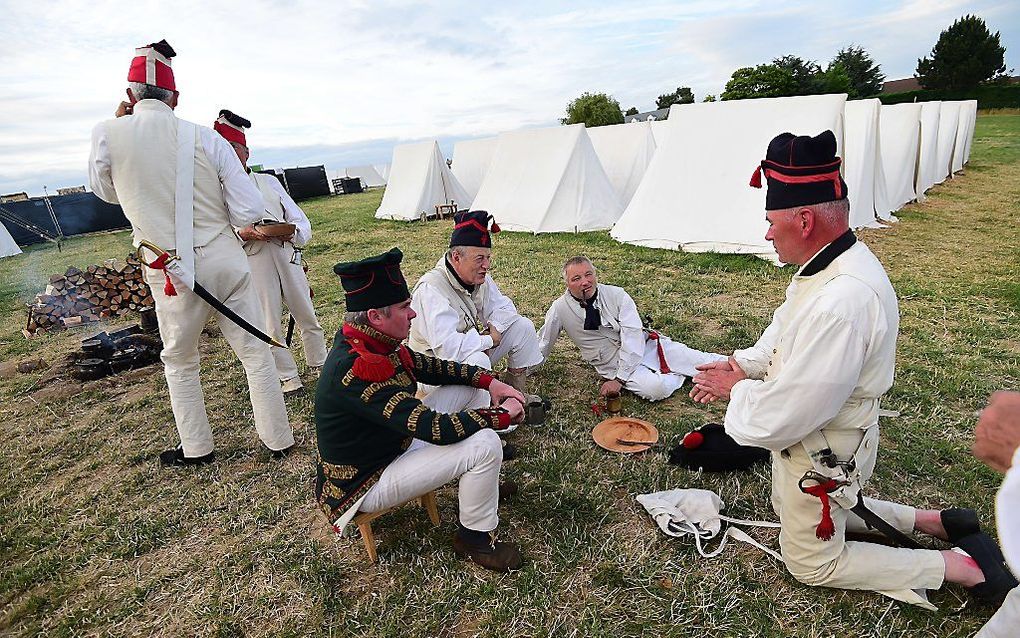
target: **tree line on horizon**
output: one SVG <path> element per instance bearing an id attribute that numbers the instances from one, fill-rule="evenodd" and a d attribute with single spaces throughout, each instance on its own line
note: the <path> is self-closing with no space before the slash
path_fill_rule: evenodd
<path id="1" fill-rule="evenodd" d="M 735 69 L 720 95 L 705 95 L 702 102 L 837 93 L 846 93 L 850 99 L 873 97 L 879 93 L 886 78 L 879 65 L 863 47 L 852 44 L 839 50 L 823 69 L 819 63 L 793 55 L 785 55 L 774 59 L 769 63 Z M 1001 45 L 999 32 L 991 33 L 982 18 L 968 14 L 958 19 L 941 34 L 928 56 L 918 59 L 915 75 L 924 89 L 961 91 L 972 90 L 981 85 L 1008 80 L 1005 65 L 1005 48 Z M 640 110 L 632 106 L 624 113 L 618 101 L 609 94 L 586 92 L 567 104 L 566 117 L 559 119 L 563 125 L 582 123 L 589 127 L 622 123 L 625 116 L 636 115 Z M 678 86 L 675 90 L 658 96 L 655 109 L 663 109 L 675 104 L 695 103 L 695 96 L 689 86 Z"/>

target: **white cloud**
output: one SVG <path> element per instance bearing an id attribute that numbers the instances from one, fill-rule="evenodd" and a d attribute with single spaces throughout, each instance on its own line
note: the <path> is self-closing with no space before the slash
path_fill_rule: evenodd
<path id="1" fill-rule="evenodd" d="M 208 125 L 220 108 L 231 108 L 255 122 L 249 137 L 257 162 L 262 156 L 283 164 L 349 160 L 354 164 L 382 160 L 399 140 L 480 136 L 523 127 L 554 124 L 568 101 L 584 91 L 607 91 L 626 107 L 653 108 L 655 97 L 680 85 L 692 86 L 699 98 L 707 92 L 718 93 L 734 69 L 788 53 L 825 61 L 841 46 L 854 42 L 871 51 L 891 76 L 908 75 L 916 59 L 928 51 L 942 28 L 967 11 L 987 16 L 993 29 L 1017 23 L 1018 10 L 1003 2 L 964 2 L 960 0 L 910 0 L 888 9 L 887 3 L 752 2 L 748 0 L 641 3 L 525 3 L 372 1 L 271 3 L 265 0 L 241 3 L 70 1 L 43 3 L 0 0 L 4 18 L 0 31 L 0 193 L 24 187 L 32 191 L 62 175 L 83 175 L 91 127 L 110 116 L 122 94 L 132 47 L 166 36 L 179 53 L 173 64 L 181 94 L 179 116 Z M 372 154 L 359 162 L 354 153 Z"/>

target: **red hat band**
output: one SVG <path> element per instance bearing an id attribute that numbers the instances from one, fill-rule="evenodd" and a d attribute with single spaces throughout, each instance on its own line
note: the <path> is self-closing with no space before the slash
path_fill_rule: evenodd
<path id="1" fill-rule="evenodd" d="M 214 130 L 230 142 L 237 143 L 247 147 L 246 138 L 243 130 L 238 128 L 227 122 L 223 118 L 219 118 L 213 125 Z"/>
<path id="2" fill-rule="evenodd" d="M 132 60 L 127 78 L 129 82 L 143 83 L 176 92 L 174 77 L 170 64 L 170 60 L 151 47 L 136 48 L 136 55 Z"/>

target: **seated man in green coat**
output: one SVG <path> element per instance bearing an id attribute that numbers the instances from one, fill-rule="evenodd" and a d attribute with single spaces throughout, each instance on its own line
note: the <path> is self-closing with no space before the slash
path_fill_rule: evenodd
<path id="1" fill-rule="evenodd" d="M 498 519 L 499 477 L 503 451 L 497 432 L 522 419 L 524 398 L 518 391 L 494 378 L 487 369 L 421 355 L 403 346 L 415 314 L 410 308 L 411 297 L 400 269 L 401 251 L 395 248 L 386 253 L 356 262 L 337 264 L 334 269 L 344 287 L 347 310 L 342 330 L 337 334 L 317 385 L 315 411 L 319 454 L 316 487 L 317 501 L 339 534 L 356 513 L 380 511 L 412 499 L 459 478 L 459 524 L 453 543 L 456 553 L 492 570 L 505 571 L 521 566 L 521 556 L 517 544 L 494 540 Z M 487 389 L 494 406 L 447 414 L 432 411 L 415 398 L 417 382 L 435 385 L 457 384 Z"/>

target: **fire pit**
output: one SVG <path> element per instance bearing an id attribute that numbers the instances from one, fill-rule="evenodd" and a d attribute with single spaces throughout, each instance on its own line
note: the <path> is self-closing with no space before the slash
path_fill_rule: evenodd
<path id="1" fill-rule="evenodd" d="M 158 361 L 163 346 L 158 334 L 144 331 L 140 325 L 134 325 L 123 329 L 108 333 L 103 331 L 82 341 L 81 352 L 76 355 L 72 374 L 79 380 L 84 381 L 94 380 L 110 375 L 148 366 Z"/>

